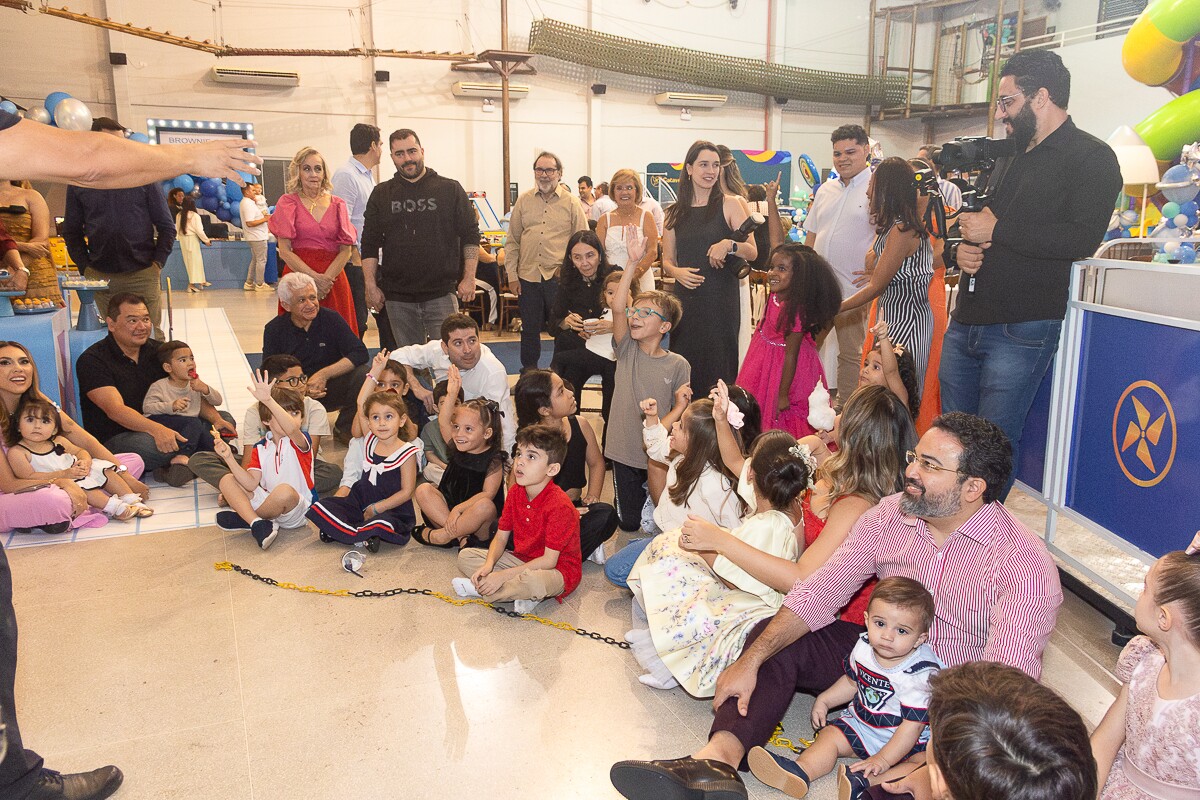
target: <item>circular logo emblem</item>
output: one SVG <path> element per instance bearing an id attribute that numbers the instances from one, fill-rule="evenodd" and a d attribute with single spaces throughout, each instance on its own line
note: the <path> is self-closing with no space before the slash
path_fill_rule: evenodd
<path id="1" fill-rule="evenodd" d="M 1152 381 L 1136 381 L 1127 387 L 1116 405 L 1113 418 L 1112 439 L 1117 462 L 1125 476 L 1137 486 L 1152 487 L 1164 479 L 1171 469 L 1176 452 L 1177 441 L 1176 420 L 1171 403 L 1161 388 Z"/>

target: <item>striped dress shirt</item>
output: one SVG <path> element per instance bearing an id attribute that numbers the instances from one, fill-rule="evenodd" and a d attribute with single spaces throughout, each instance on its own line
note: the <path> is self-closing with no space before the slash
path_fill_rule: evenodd
<path id="1" fill-rule="evenodd" d="M 921 582 L 935 598 L 936 616 L 930 630 L 930 645 L 948 667 L 976 660 L 998 661 L 1018 668 L 1037 679 L 1041 671 L 1041 658 L 1063 598 L 1056 566 L 1042 541 L 996 501 L 982 506 L 939 549 L 925 521 L 904 515 L 899 508 L 900 493 L 886 498 L 860 519 L 840 549 L 807 580 L 797 583 L 785 599 L 784 606 L 800 617 L 812 631 L 831 624 L 856 590 L 872 577 L 904 576 Z"/>

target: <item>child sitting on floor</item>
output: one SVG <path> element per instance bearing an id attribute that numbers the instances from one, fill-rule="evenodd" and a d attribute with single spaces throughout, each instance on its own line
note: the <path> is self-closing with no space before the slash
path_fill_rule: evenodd
<path id="1" fill-rule="evenodd" d="M 191 430 L 199 430 L 198 438 L 181 446 L 181 451 L 170 460 L 172 464 L 187 464 L 191 453 L 214 450 L 214 437 L 208 425 L 196 427 L 187 424 L 198 417 L 209 422 L 221 434 L 236 439 L 237 429 L 219 414 L 216 407 L 223 403 L 222 394 L 199 378 L 192 349 L 183 341 L 171 340 L 158 348 L 158 357 L 166 376 L 150 385 L 143 402 L 143 413 L 150 419 L 185 435 Z"/>
<path id="2" fill-rule="evenodd" d="M 305 515 L 313 500 L 313 456 L 310 439 L 302 430 L 304 402 L 300 394 L 290 389 L 277 387 L 259 370 L 250 391 L 258 402 L 260 418 L 269 428 L 268 435 L 256 444 L 245 469 L 239 464 L 227 443 L 218 439 L 215 450 L 231 471 L 220 480 L 220 490 L 232 510 L 217 512 L 216 521 L 221 530 L 236 531 L 248 529 L 263 550 L 268 549 L 277 536 L 279 527 L 293 528 L 305 526 Z"/>
<path id="3" fill-rule="evenodd" d="M 126 467 L 101 459 L 93 459 L 88 452 L 61 436 L 61 416 L 54 404 L 30 392 L 19 404 L 12 417 L 17 420 L 16 431 L 10 431 L 7 458 L 15 476 L 20 479 L 36 479 L 49 481 L 65 478 L 71 479 L 85 491 L 89 504 L 112 518 L 122 520 L 153 515 L 153 510 L 143 504 L 141 497 L 132 491 L 122 475 Z"/>
<path id="4" fill-rule="evenodd" d="M 515 481 L 499 521 L 499 527 L 488 549 L 467 547 L 459 552 L 458 567 L 467 578 L 455 578 L 452 583 L 456 592 L 463 597 L 480 597 L 495 602 L 514 601 L 514 611 L 528 614 L 544 598 L 554 596 L 560 602 L 578 586 L 581 576 L 579 515 L 566 493 L 552 481 L 566 456 L 567 442 L 560 427 L 538 424 L 521 428 L 516 434 L 516 455 L 513 467 Z M 505 549 L 511 534 L 513 542 L 512 553 Z"/>
<path id="5" fill-rule="evenodd" d="M 343 463 L 343 471 L 338 489 L 334 493 L 334 497 L 346 497 L 363 474 L 366 438 L 370 431 L 369 425 L 363 425 L 363 405 L 369 397 L 378 392 L 388 393 L 401 397 L 405 403 L 405 416 L 399 436 L 401 441 L 414 443 L 418 449 L 418 470 L 420 465 L 422 443 L 416 437 L 416 427 L 408 413 L 411 407 L 407 402 L 409 398 L 408 369 L 402 364 L 389 360 L 389 350 L 381 349 L 374 358 L 369 371 L 359 391 L 356 401 L 358 413 L 351 425 L 351 436 Z"/>
<path id="6" fill-rule="evenodd" d="M 900 776 L 888 773 L 894 766 L 915 756 L 923 764 L 928 737 L 929 680 L 943 666 L 926 641 L 935 610 L 932 596 L 918 581 L 902 577 L 889 577 L 876 584 L 865 617 L 867 632 L 862 634 L 846 662 L 847 673 L 817 697 L 812 710 L 812 724 L 819 732 L 815 743 L 793 760 L 754 746 L 746 756 L 752 772 L 759 780 L 796 798 L 805 797 L 812 780 L 832 771 L 839 757 L 857 756 L 861 760 L 849 766 L 838 766 L 839 800 L 856 800 L 866 796 L 868 787 Z M 826 724 L 829 709 L 853 701 L 840 717 Z"/>
<path id="7" fill-rule="evenodd" d="M 438 420 L 439 415 L 435 410 L 421 431 L 420 438 L 425 449 L 424 454 L 426 463 L 422 473 L 424 480 L 436 487 L 440 485 L 449 461 L 448 445 L 442 435 Z M 443 380 L 434 385 L 433 400 L 436 408 L 440 408 L 443 399 L 447 394 L 447 381 Z M 454 404 L 464 402 L 461 388 Z"/>
<path id="8" fill-rule="evenodd" d="M 493 526 L 504 508 L 504 476 L 507 458 L 501 447 L 501 417 L 498 403 L 484 398 L 476 398 L 455 404 L 463 386 L 458 368 L 451 364 L 447 377 L 447 392 L 439 409 L 438 424 L 449 449 L 448 466 L 438 487 L 428 484 L 417 486 L 416 498 L 429 529 L 422 525 L 414 527 L 412 535 L 420 544 L 445 548 L 470 546 L 485 543 L 490 537 Z"/>

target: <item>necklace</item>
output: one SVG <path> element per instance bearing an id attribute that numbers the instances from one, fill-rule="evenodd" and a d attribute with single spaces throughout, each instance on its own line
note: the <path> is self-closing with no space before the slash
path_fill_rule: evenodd
<path id="1" fill-rule="evenodd" d="M 312 214 L 316 208 L 320 205 L 323 194 L 319 195 L 310 202 L 307 196 L 303 192 L 298 195 L 310 214 Z"/>

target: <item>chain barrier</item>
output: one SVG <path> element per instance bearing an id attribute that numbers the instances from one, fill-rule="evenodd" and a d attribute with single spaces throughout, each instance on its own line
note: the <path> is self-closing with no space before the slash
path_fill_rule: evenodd
<path id="1" fill-rule="evenodd" d="M 778 724 L 767 743 L 768 746 L 773 746 L 783 748 L 791 751 L 797 753 L 803 752 L 804 749 L 811 747 L 815 740 L 811 740 L 798 737 L 795 743 L 790 739 L 786 738 L 782 735 L 784 732 L 782 725 Z"/>
<path id="2" fill-rule="evenodd" d="M 335 597 L 370 598 L 388 598 L 403 595 L 419 595 L 433 598 L 457 607 L 475 605 L 490 609 L 506 617 L 530 620 L 549 627 L 574 633 L 579 636 L 627 650 L 631 648 L 628 643 L 574 626 L 568 623 L 549 619 L 528 613 L 524 614 L 509 610 L 480 598 L 463 598 L 455 597 L 430 589 L 406 588 L 395 588 L 383 591 L 376 591 L 368 589 L 353 592 L 345 589 L 331 590 L 285 582 L 259 575 L 242 566 L 227 561 L 214 563 L 214 569 L 221 571 L 233 571 L 260 582 L 283 589 Z"/>

